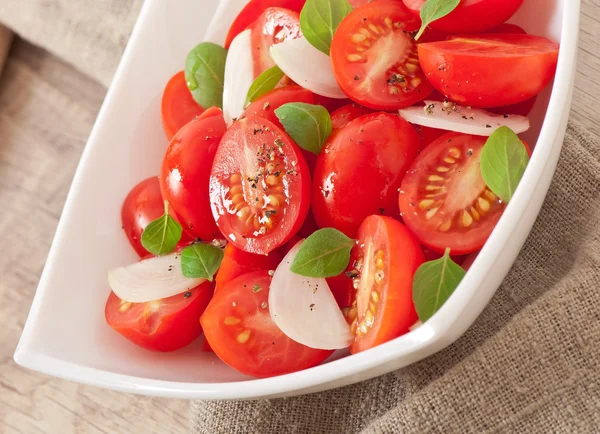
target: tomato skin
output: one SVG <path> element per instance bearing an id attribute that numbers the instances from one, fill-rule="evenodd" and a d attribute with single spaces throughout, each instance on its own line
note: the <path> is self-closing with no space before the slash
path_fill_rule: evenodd
<path id="1" fill-rule="evenodd" d="M 124 303 L 111 291 L 105 307 L 105 319 L 109 326 L 136 345 L 149 350 L 163 352 L 173 351 L 185 347 L 199 337 L 202 331 L 198 320 L 211 300 L 214 288 L 210 282 L 206 282 L 189 291 L 190 295 L 180 294 L 156 302 L 140 303 L 131 303 L 126 311 L 121 310 Z M 160 307 L 155 311 L 150 307 L 152 303 L 160 303 Z"/>
<path id="2" fill-rule="evenodd" d="M 160 178 L 162 197 L 167 200 L 180 218 L 185 231 L 202 240 L 209 241 L 219 237 L 219 231 L 212 217 L 210 206 L 208 189 L 210 173 L 210 169 L 220 141 L 227 128 L 221 110 L 215 107 L 208 110 L 177 132 L 170 144 L 163 159 Z"/>
<path id="3" fill-rule="evenodd" d="M 353 287 L 353 283 L 351 278 L 344 273 L 343 273 L 338 276 L 325 279 L 326 280 L 333 295 L 340 309 L 349 308 L 347 307 L 351 306 L 355 291 Z"/>
<path id="4" fill-rule="evenodd" d="M 194 100 L 192 95 L 187 86 L 184 71 L 180 71 L 171 78 L 167 84 L 163 93 L 161 105 L 161 112 L 164 132 L 170 141 L 177 131 L 192 120 L 203 113 L 204 109 Z"/>
<path id="5" fill-rule="evenodd" d="M 508 106 L 502 107 L 497 107 L 489 108 L 488 110 L 494 113 L 501 114 L 511 114 L 524 116 L 528 116 L 536 102 L 538 96 L 535 96 L 525 101 Z"/>
<path id="6" fill-rule="evenodd" d="M 266 272 L 255 272 L 240 276 L 232 281 L 213 298 L 200 320 L 206 339 L 218 357 L 231 367 L 247 375 L 264 378 L 294 372 L 316 366 L 325 360 L 333 351 L 311 349 L 288 338 L 271 319 L 268 306 L 268 297 L 271 278 Z M 243 332 L 250 332 L 243 338 Z"/>
<path id="7" fill-rule="evenodd" d="M 559 45 L 545 38 L 529 35 L 507 34 L 480 34 L 482 35 L 456 36 L 446 41 L 419 44 L 418 49 L 421 66 L 434 87 L 453 101 L 460 104 L 484 108 L 504 106 L 520 103 L 535 96 L 550 83 L 556 71 Z"/>
<path id="8" fill-rule="evenodd" d="M 313 212 L 318 225 L 322 227 L 333 227 L 343 232 L 350 237 L 354 237 L 359 226 L 366 217 L 372 214 L 398 215 L 397 193 L 406 171 L 417 155 L 420 145 L 419 136 L 411 125 L 397 115 L 386 113 L 374 113 L 359 117 L 332 135 L 319 155 L 315 169 L 313 185 Z"/>
<path id="9" fill-rule="evenodd" d="M 527 34 L 527 33 L 524 29 L 517 25 L 509 23 L 503 23 L 498 26 L 493 28 L 488 31 L 488 33 L 513 34 Z"/>
<path id="10" fill-rule="evenodd" d="M 232 41 L 237 35 L 245 30 L 254 23 L 267 8 L 272 7 L 277 7 L 289 9 L 298 13 L 299 13 L 307 0 L 251 0 L 238 15 L 232 24 L 229 30 L 226 38 L 225 47 L 228 49 Z"/>
<path id="11" fill-rule="evenodd" d="M 345 105 L 352 104 L 352 102 L 349 98 L 343 99 L 331 98 L 320 95 L 314 94 L 314 100 L 315 100 L 314 104 L 324 106 L 331 114 Z"/>
<path id="12" fill-rule="evenodd" d="M 261 117 L 272 122 L 281 128 L 283 128 L 274 111 L 285 104 L 293 102 L 299 102 L 309 104 L 314 104 L 314 94 L 308 90 L 296 85 L 292 85 L 275 89 L 258 98 L 257 100 L 249 105 L 242 116 L 248 118 L 257 117 Z"/>
<path id="13" fill-rule="evenodd" d="M 271 252 L 268 256 L 251 254 L 243 251 L 239 249 L 232 244 L 228 244 L 225 249 L 223 259 L 215 278 L 216 287 L 215 288 L 215 295 L 221 290 L 230 282 L 241 275 L 257 271 L 264 271 L 275 270 L 283 258 L 277 251 Z"/>
<path id="14" fill-rule="evenodd" d="M 340 129 L 344 127 L 353 120 L 361 116 L 372 113 L 374 111 L 356 104 L 348 104 L 338 109 L 331 114 L 332 125 L 334 129 Z"/>
<path id="15" fill-rule="evenodd" d="M 434 29 L 450 33 L 474 33 L 487 31 L 503 23 L 513 16 L 525 0 L 461 0 L 459 6 L 449 14 L 431 23 L 430 27 Z M 404 3 L 413 14 L 419 16 L 421 8 L 427 0 L 403 0 Z"/>

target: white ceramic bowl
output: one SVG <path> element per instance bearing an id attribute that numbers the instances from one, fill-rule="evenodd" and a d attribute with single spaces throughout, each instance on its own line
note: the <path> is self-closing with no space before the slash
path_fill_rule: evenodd
<path id="1" fill-rule="evenodd" d="M 161 0 L 146 0 L 130 41 L 78 167 L 28 319 L 14 357 L 18 364 L 37 371 L 82 383 L 128 392 L 177 398 L 232 399 L 285 396 L 314 392 L 358 382 L 407 366 L 448 346 L 462 335 L 484 309 L 514 261 L 532 227 L 547 192 L 559 156 L 568 118 L 576 61 L 580 0 L 528 0 L 512 21 L 521 25 L 531 33 L 546 36 L 562 43 L 555 84 L 538 98 L 532 117 L 533 127 L 527 139 L 536 145 L 532 160 L 512 201 L 469 272 L 450 299 L 427 323 L 414 331 L 376 348 L 348 357 L 338 354 L 327 363 L 309 370 L 269 379 L 252 379 L 236 372 L 222 363 L 212 354 L 202 352 L 198 343 L 178 352 L 167 354 L 153 353 L 137 348 L 105 325 L 103 310 L 108 293 L 106 269 L 135 261 L 136 257 L 120 227 L 120 205 L 129 189 L 140 180 L 158 173 L 160 161 L 167 144 L 161 128 L 160 107 L 161 91 L 171 75 L 182 68 L 188 50 L 201 39 L 218 4 L 217 0 L 178 0 L 177 5 Z M 230 6 L 239 9 L 244 0 L 230 0 Z M 221 33 L 213 27 L 212 39 L 223 37 Z"/>

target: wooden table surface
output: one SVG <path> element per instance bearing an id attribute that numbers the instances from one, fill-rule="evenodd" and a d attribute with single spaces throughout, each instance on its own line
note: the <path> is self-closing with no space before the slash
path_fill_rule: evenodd
<path id="1" fill-rule="evenodd" d="M 0 255 L 0 373 L 0 433 L 61 433 L 187 433 L 188 421 L 188 403 L 184 401 L 140 397 L 83 386 L 28 371 L 17 366 L 12 357 L 27 315 L 74 171 L 106 90 L 101 86 L 50 55 L 22 41 L 14 44 L 0 84 L 0 240 L 4 254 Z M 600 0 L 583 0 L 580 53 L 572 116 L 600 136 L 600 21 Z"/>

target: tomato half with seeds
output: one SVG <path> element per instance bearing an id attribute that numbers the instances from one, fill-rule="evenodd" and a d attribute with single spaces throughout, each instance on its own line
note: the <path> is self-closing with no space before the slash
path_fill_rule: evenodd
<path id="1" fill-rule="evenodd" d="M 247 107 L 243 116 L 249 118 L 257 116 L 268 120 L 281 127 L 281 124 L 274 111 L 286 103 L 299 102 L 309 104 L 314 104 L 314 94 L 308 90 L 296 85 L 292 85 L 275 89 L 258 98 L 258 99 Z"/>
<path id="2" fill-rule="evenodd" d="M 221 141 L 210 175 L 210 196 L 213 216 L 222 234 L 237 247 L 249 253 L 265 255 L 286 243 L 301 227 L 307 215 L 310 205 L 310 176 L 308 167 L 299 148 L 283 130 L 273 123 L 263 118 L 256 117 L 239 120 L 231 126 Z"/>
<path id="3" fill-rule="evenodd" d="M 417 155 L 421 144 L 418 134 L 408 122 L 396 115 L 387 113 L 373 113 L 355 119 L 342 129 L 338 130 L 330 137 L 318 157 L 315 168 L 313 186 L 313 213 L 319 226 L 336 228 L 351 237 L 355 236 L 359 226 L 366 217 L 372 214 L 383 214 L 389 216 L 398 216 L 397 192 L 408 168 Z"/>
<path id="4" fill-rule="evenodd" d="M 535 96 L 548 85 L 554 76 L 558 60 L 559 44 L 542 37 L 514 34 L 482 34 L 480 35 L 457 36 L 445 41 L 419 44 L 418 49 L 421 67 L 435 88 L 455 102 L 465 105 L 484 108 L 504 106 L 520 103 Z"/>
<path id="5" fill-rule="evenodd" d="M 331 56 L 334 73 L 340 88 L 354 101 L 369 108 L 385 110 L 393 110 L 406 107 L 426 98 L 433 89 L 422 72 L 419 63 L 416 43 L 408 32 L 419 29 L 420 20 L 414 17 L 401 2 L 393 0 L 376 0 L 351 12 L 340 24 L 333 38 L 331 46 Z"/>
<path id="6" fill-rule="evenodd" d="M 412 285 L 414 273 L 424 261 L 423 253 L 417 240 L 402 223 L 389 217 L 377 216 L 370 216 L 363 221 L 358 232 L 358 244 L 352 249 L 350 274 L 353 278 L 356 291 L 355 299 L 350 309 L 346 310 L 346 317 L 356 338 L 349 349 L 353 353 L 360 352 L 386 342 L 408 332 L 410 326 L 418 320 L 412 298 Z"/>
<path id="7" fill-rule="evenodd" d="M 160 178 L 162 197 L 167 200 L 180 218 L 184 230 L 195 237 L 208 241 L 219 237 L 219 232 L 212 217 L 210 206 L 208 189 L 210 173 L 210 169 L 220 141 L 227 129 L 221 109 L 213 107 L 178 131 L 172 140 L 163 159 Z"/>
<path id="8" fill-rule="evenodd" d="M 373 112 L 373 110 L 367 108 L 356 104 L 348 104 L 338 109 L 331 114 L 332 125 L 334 129 L 340 129 L 344 127 L 353 120 L 359 117 Z"/>
<path id="9" fill-rule="evenodd" d="M 163 128 L 168 139 L 171 140 L 177 131 L 192 120 L 203 113 L 204 109 L 193 99 L 192 95 L 187 86 L 184 71 L 180 71 L 171 78 L 167 84 L 163 93 L 161 105 L 161 111 Z"/>
<path id="10" fill-rule="evenodd" d="M 189 344 L 199 337 L 202 331 L 198 320 L 206 308 L 213 295 L 213 284 L 206 282 L 187 292 L 163 299 L 144 303 L 131 303 L 121 300 L 112 291 L 107 301 L 105 308 L 105 319 L 109 326 L 126 338 L 137 345 L 149 350 L 164 352 L 177 350 Z"/>
<path id="11" fill-rule="evenodd" d="M 271 319 L 268 303 L 268 298 L 271 279 L 267 272 L 255 272 L 240 276 L 232 281 L 215 296 L 202 316 L 200 321 L 208 343 L 220 359 L 233 368 L 245 374 L 257 377 L 271 377 L 310 368 L 323 362 L 333 351 L 312 349 L 296 342 L 286 336 Z"/>
<path id="12" fill-rule="evenodd" d="M 277 251 L 271 252 L 268 256 L 262 255 L 257 255 L 245 252 L 237 248 L 232 244 L 228 244 L 224 251 L 224 256 L 215 278 L 216 287 L 214 292 L 217 293 L 230 282 L 241 275 L 256 271 L 264 271 L 275 270 L 283 258 Z"/>
<path id="13" fill-rule="evenodd" d="M 399 199 L 399 205 L 404 222 L 424 245 L 437 252 L 443 252 L 448 247 L 454 255 L 464 255 L 481 249 L 500 218 L 505 206 L 494 193 L 487 188 L 480 171 L 480 156 L 487 138 L 456 133 L 448 133 L 429 145 L 413 163 L 402 183 Z"/>

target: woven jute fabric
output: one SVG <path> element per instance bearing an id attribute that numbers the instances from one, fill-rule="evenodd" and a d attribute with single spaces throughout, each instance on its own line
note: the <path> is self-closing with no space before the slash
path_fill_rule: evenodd
<path id="1" fill-rule="evenodd" d="M 421 362 L 382 377 L 336 390 L 293 398 L 241 402 L 195 401 L 192 405 L 192 433 L 430 433 L 482 433 L 495 432 L 518 433 L 598 433 L 600 427 L 600 141 L 572 121 L 569 126 L 556 174 L 542 210 L 525 246 L 507 277 L 488 306 L 465 335 L 450 347 Z"/>

